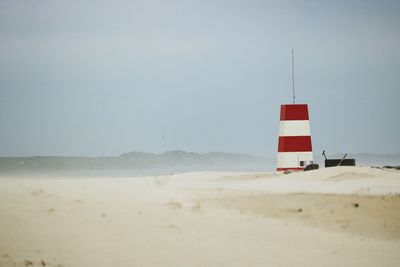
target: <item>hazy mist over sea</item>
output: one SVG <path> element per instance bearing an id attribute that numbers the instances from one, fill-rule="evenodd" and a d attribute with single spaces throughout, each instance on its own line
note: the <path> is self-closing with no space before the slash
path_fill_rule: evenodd
<path id="1" fill-rule="evenodd" d="M 263 172 L 275 171 L 276 167 L 276 159 L 273 157 L 258 157 L 249 155 L 218 152 L 207 153 L 203 154 L 181 151 L 168 151 L 160 154 L 155 154 L 140 152 L 132 152 L 113 157 L 32 157 L 0 158 L 0 175 L 35 176 L 57 176 L 61 175 L 78 176 L 148 176 L 169 175 L 186 172 L 211 171 Z M 357 153 L 348 155 L 356 158 L 358 166 L 373 166 L 380 167 L 388 165 L 399 165 L 400 159 L 400 155 L 382 155 Z M 313 160 L 322 167 L 324 166 L 324 160 L 322 156 L 317 155 Z M 329 158 L 343 158 L 343 154 L 328 155 Z"/>

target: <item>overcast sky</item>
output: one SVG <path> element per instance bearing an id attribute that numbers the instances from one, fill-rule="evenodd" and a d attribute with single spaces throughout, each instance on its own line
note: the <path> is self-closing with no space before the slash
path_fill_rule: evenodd
<path id="1" fill-rule="evenodd" d="M 314 155 L 320 154 L 324 148 L 329 152 L 347 152 L 400 153 L 400 1 L 394 1 L 206 1 L 29 1 L 1 0 L 0 5 L 0 156 L 59 155 L 73 155 L 92 156 L 115 155 L 134 150 L 158 153 L 167 150 L 185 150 L 197 152 L 224 151 L 274 156 L 277 150 L 280 104 L 291 103 L 291 48 L 295 49 L 295 71 L 297 102 L 309 104 Z"/>

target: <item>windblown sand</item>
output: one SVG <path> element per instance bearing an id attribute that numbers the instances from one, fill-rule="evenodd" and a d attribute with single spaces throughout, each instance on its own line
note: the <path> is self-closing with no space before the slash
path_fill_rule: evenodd
<path id="1" fill-rule="evenodd" d="M 270 173 L 192 173 L 154 177 L 130 178 L 84 178 L 58 177 L 51 178 L 13 177 L 0 177 L 0 266 L 154 266 L 400 266 L 400 171 L 355 167 L 341 167 L 301 173 L 282 174 Z"/>

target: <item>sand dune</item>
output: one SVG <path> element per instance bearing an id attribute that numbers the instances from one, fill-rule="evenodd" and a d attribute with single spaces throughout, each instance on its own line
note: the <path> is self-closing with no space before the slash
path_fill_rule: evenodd
<path id="1" fill-rule="evenodd" d="M 398 266 L 400 261 L 400 171 L 352 167 L 342 167 L 302 173 L 294 173 L 286 175 L 273 173 L 231 173 L 209 172 L 137 178 L 49 178 L 37 179 L 0 177 L 0 266 L 236 266 Z"/>

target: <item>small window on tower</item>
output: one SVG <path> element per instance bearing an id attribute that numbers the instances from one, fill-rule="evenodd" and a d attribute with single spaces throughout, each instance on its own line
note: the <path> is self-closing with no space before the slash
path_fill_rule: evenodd
<path id="1" fill-rule="evenodd" d="M 313 164 L 313 161 L 309 161 L 309 164 Z"/>
<path id="2" fill-rule="evenodd" d="M 305 161 L 300 161 L 300 165 L 301 167 L 305 166 Z"/>

